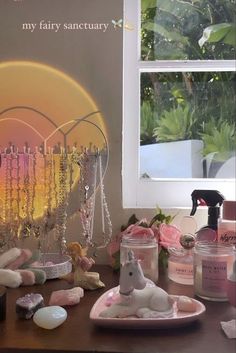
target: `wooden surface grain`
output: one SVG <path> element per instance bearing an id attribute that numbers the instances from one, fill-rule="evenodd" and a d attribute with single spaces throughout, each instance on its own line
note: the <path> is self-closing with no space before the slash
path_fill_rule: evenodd
<path id="1" fill-rule="evenodd" d="M 0 323 L 0 353 L 19 352 L 31 353 L 46 352 L 58 353 L 81 352 L 90 353 L 94 352 L 101 353 L 205 353 L 235 353 L 236 345 L 236 339 L 227 339 L 220 326 L 220 321 L 226 321 L 236 318 L 236 309 L 226 302 L 221 303 L 201 300 L 206 306 L 206 313 L 197 321 L 182 327 L 166 329 L 131 329 L 127 330 L 97 327 L 89 319 L 90 310 L 100 295 L 110 288 L 118 285 L 118 275 L 113 273 L 109 266 L 97 266 L 96 270 L 100 272 L 101 279 L 106 284 L 106 288 L 93 291 L 87 291 L 79 304 L 74 307 L 67 308 L 68 318 L 61 326 L 53 330 L 45 330 L 38 327 L 30 320 L 21 320 L 17 318 L 15 311 L 15 300 L 29 292 L 41 293 L 47 305 L 52 290 L 72 288 L 63 280 L 49 280 L 43 286 L 23 287 L 7 290 L 7 309 L 6 320 Z M 171 294 L 194 296 L 193 287 L 175 284 L 162 275 L 157 283 Z"/>

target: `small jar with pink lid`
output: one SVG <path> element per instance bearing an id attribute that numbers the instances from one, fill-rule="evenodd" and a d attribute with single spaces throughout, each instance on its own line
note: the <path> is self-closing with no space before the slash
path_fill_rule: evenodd
<path id="1" fill-rule="evenodd" d="M 236 201 L 223 200 L 223 207 L 222 218 L 219 218 L 218 223 L 218 242 L 226 244 L 231 244 L 235 246 L 236 246 Z"/>

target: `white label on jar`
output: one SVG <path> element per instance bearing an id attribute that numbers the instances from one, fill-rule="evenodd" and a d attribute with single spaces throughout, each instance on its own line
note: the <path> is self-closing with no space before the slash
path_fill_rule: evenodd
<path id="1" fill-rule="evenodd" d="M 177 276 L 180 278 L 184 279 L 188 279 L 193 277 L 193 265 L 191 264 L 182 264 L 170 261 L 168 263 L 168 272 L 169 272 L 171 276 Z"/>
<path id="2" fill-rule="evenodd" d="M 226 261 L 222 262 L 216 261 L 202 260 L 202 287 L 204 290 L 213 292 L 218 293 L 225 293 L 226 291 L 227 269 L 227 263 Z"/>

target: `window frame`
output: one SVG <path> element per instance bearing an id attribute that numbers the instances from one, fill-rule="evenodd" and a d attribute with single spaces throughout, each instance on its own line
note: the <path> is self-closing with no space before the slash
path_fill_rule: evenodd
<path id="1" fill-rule="evenodd" d="M 235 60 L 215 60 L 201 61 L 197 60 L 181 61 L 139 61 L 141 51 L 139 37 L 140 39 L 141 0 L 124 0 L 124 23 L 131 23 L 134 30 L 128 30 L 124 25 L 123 32 L 123 122 L 122 145 L 122 198 L 123 208 L 155 208 L 157 205 L 162 208 L 191 208 L 191 194 L 194 189 L 215 189 L 220 191 L 224 195 L 226 199 L 235 200 L 236 189 L 235 188 L 235 179 L 139 179 L 140 125 L 140 76 L 142 72 L 178 72 L 231 71 L 235 71 Z"/>

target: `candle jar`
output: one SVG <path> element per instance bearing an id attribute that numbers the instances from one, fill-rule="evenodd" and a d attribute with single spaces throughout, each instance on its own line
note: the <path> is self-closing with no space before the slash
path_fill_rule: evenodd
<path id="1" fill-rule="evenodd" d="M 195 244 L 195 236 L 190 233 L 185 233 L 187 234 L 182 234 L 180 238 L 180 242 L 181 248 L 169 247 L 168 250 L 169 254 L 168 263 L 168 277 L 175 282 L 187 285 L 193 285 L 193 254 L 192 249 Z"/>
<path id="2" fill-rule="evenodd" d="M 227 280 L 228 274 L 232 272 L 233 263 L 234 259 L 234 251 L 232 245 L 225 245 L 213 242 L 203 242 L 196 242 L 194 249 L 194 286 L 195 294 L 200 297 L 206 299 L 214 301 L 227 301 Z"/>
<path id="3" fill-rule="evenodd" d="M 174 248 L 170 248 L 168 249 L 170 256 L 169 254 L 168 263 L 168 278 L 177 283 L 188 285 L 193 285 L 193 259 L 192 250 L 178 249 Z"/>
<path id="4" fill-rule="evenodd" d="M 218 242 L 225 244 L 231 244 L 236 245 L 236 201 L 231 201 L 225 200 L 223 203 L 223 213 L 222 217 L 218 221 Z"/>
<path id="5" fill-rule="evenodd" d="M 234 248 L 234 259 L 232 268 L 232 272 L 228 274 L 227 283 L 227 294 L 229 302 L 232 306 L 236 307 L 236 248 Z"/>
<path id="6" fill-rule="evenodd" d="M 157 282 L 158 278 L 158 245 L 155 238 L 145 234 L 136 236 L 130 234 L 122 237 L 122 240 L 120 248 L 120 263 L 123 264 L 128 260 L 128 251 L 132 250 L 136 259 L 140 261 L 140 264 L 144 274 L 144 276 L 148 278 L 154 282 Z"/>

